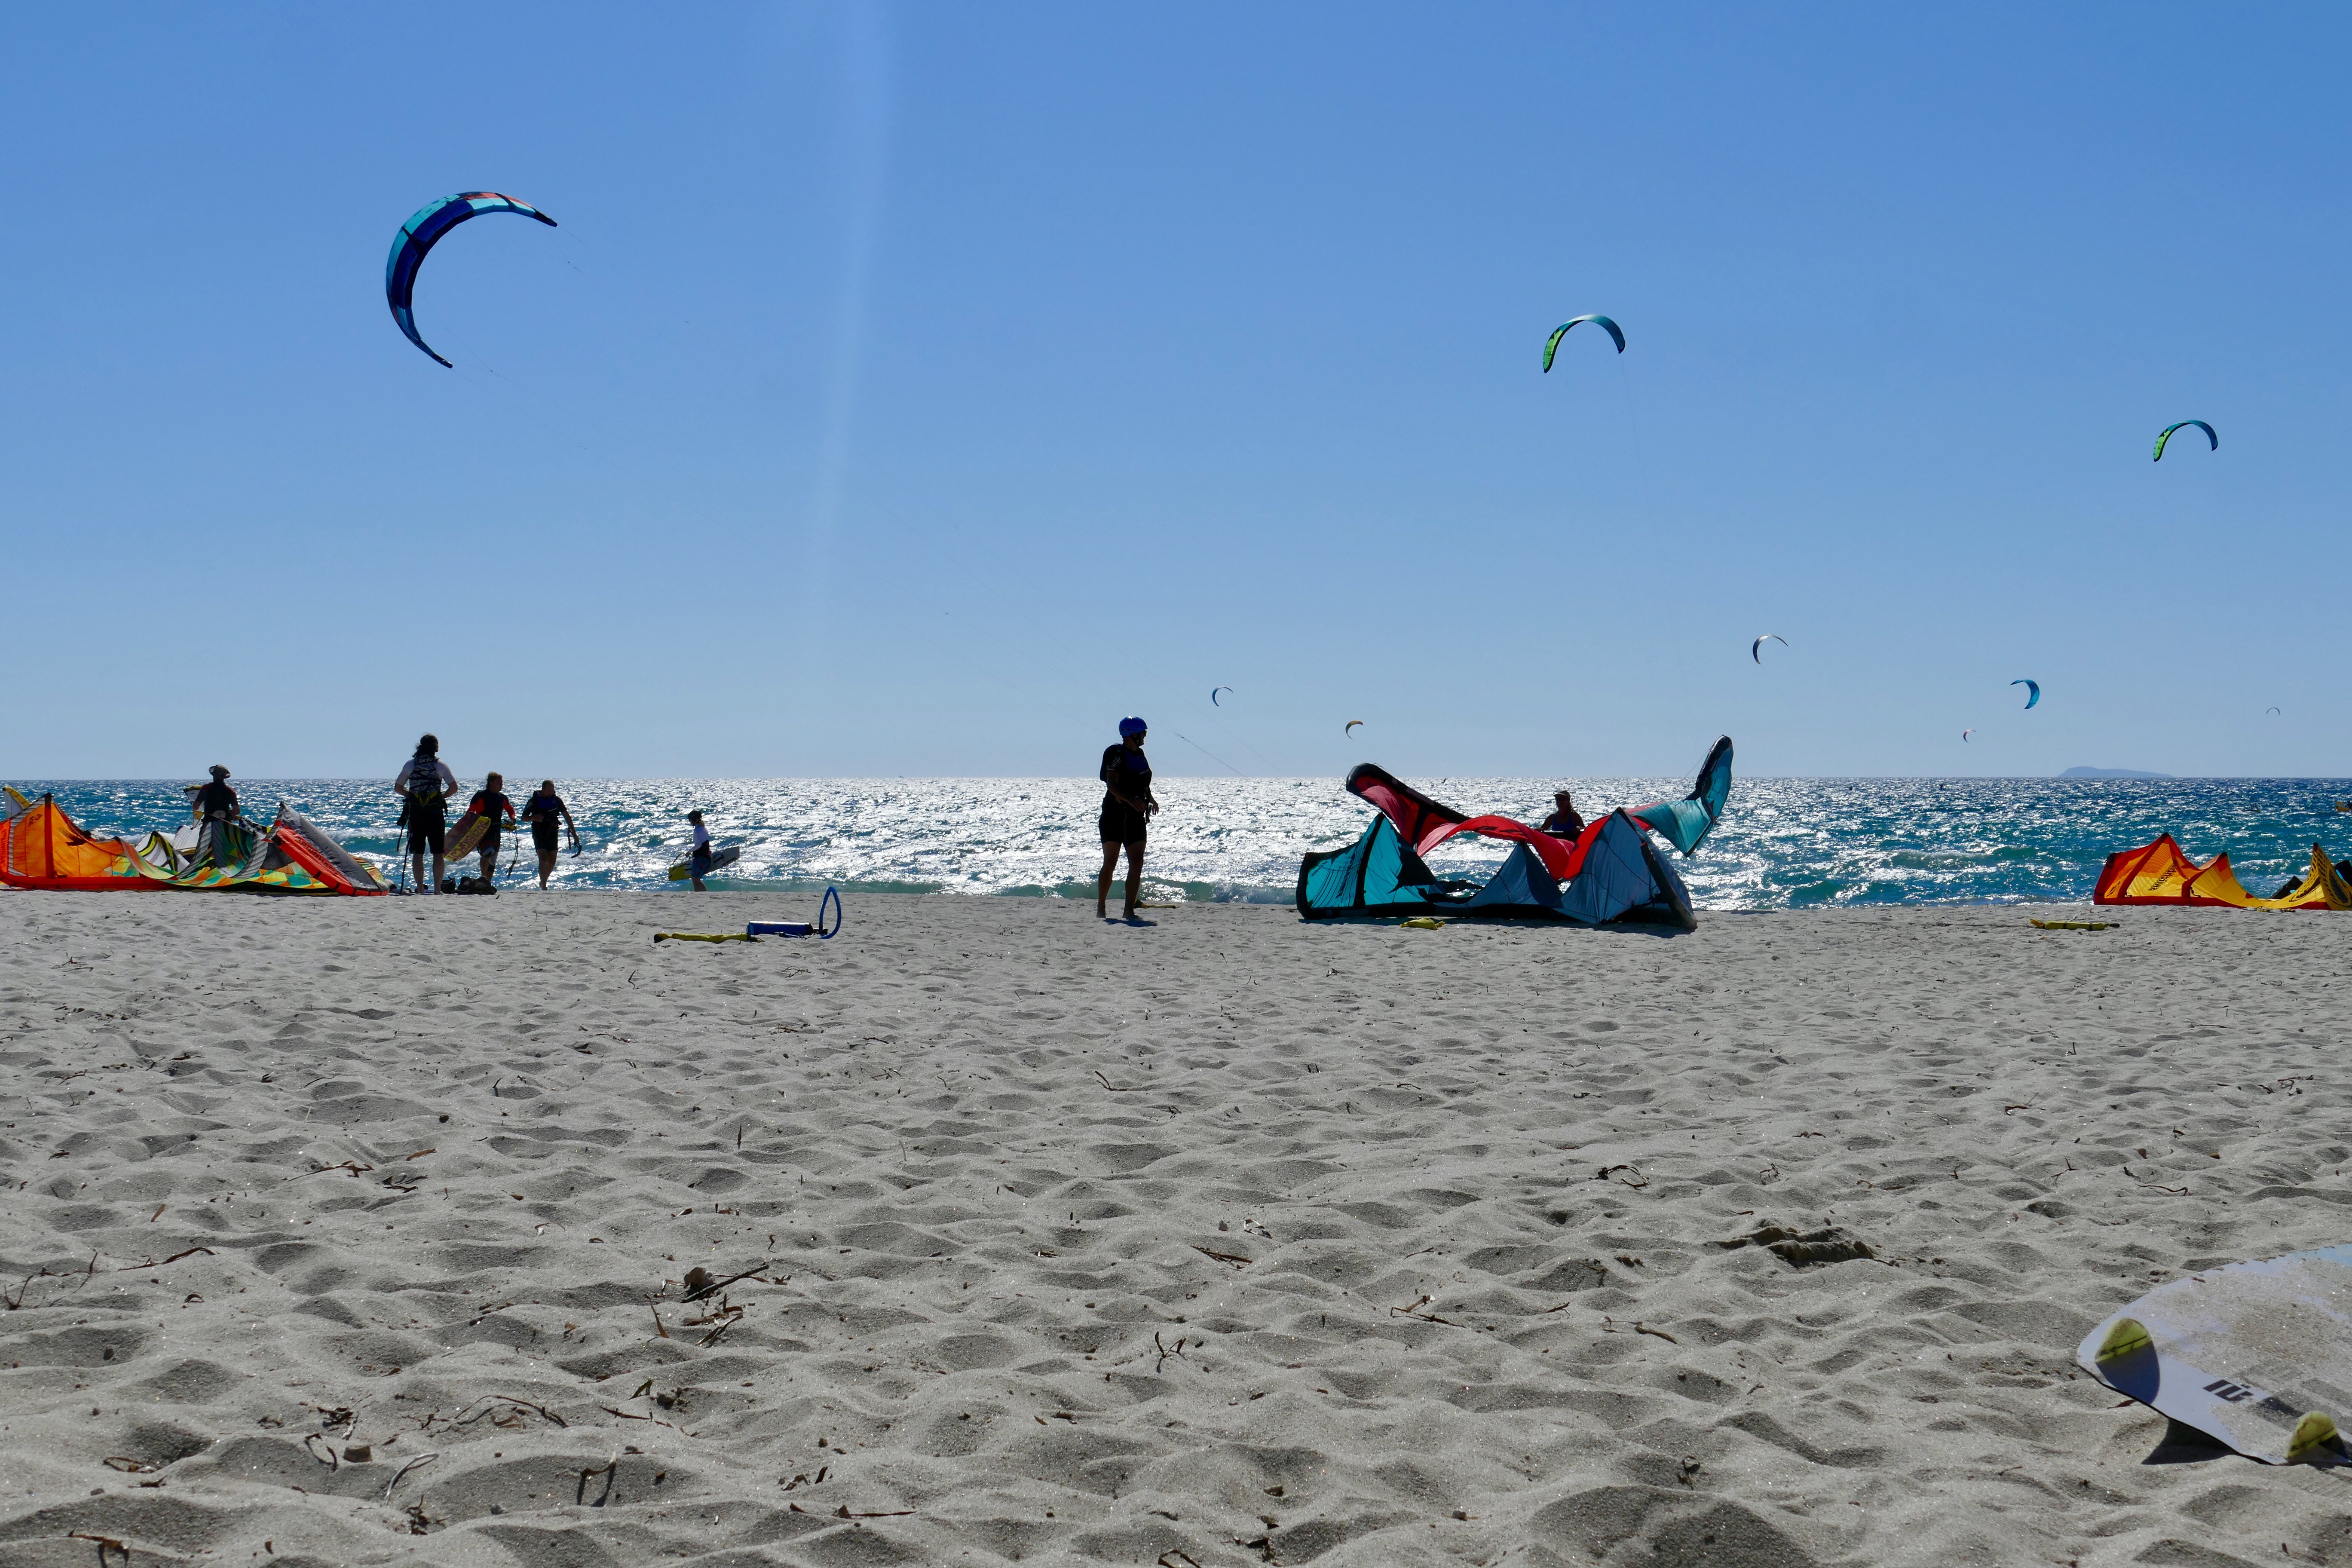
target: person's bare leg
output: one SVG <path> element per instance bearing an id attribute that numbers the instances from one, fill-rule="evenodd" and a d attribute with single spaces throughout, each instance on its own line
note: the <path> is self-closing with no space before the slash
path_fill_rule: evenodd
<path id="1" fill-rule="evenodd" d="M 443 852 L 436 851 L 433 857 L 434 870 L 433 888 L 436 892 L 439 892 L 446 875 L 446 860 Z"/>
<path id="2" fill-rule="evenodd" d="M 556 864 L 557 851 L 542 848 L 538 853 L 538 875 L 541 887 L 545 890 Z"/>
<path id="3" fill-rule="evenodd" d="M 426 885 L 425 881 L 425 852 L 420 849 L 412 852 L 410 856 L 415 891 L 421 893 L 426 890 Z"/>
<path id="4" fill-rule="evenodd" d="M 1136 917 L 1140 889 L 1145 845 L 1141 840 L 1126 845 L 1129 868 L 1125 885 L 1125 900 L 1124 918 L 1131 921 Z"/>
<path id="5" fill-rule="evenodd" d="M 1104 844 L 1104 862 L 1098 876 L 1097 900 L 1097 919 L 1107 918 L 1107 901 L 1109 889 L 1114 879 L 1121 846 L 1115 841 L 1106 840 Z"/>

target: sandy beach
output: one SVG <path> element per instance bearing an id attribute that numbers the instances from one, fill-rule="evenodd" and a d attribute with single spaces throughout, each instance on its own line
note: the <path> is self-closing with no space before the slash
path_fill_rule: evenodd
<path id="1" fill-rule="evenodd" d="M 2076 1340 L 2115 1305 L 2186 1270 L 2345 1240 L 2352 1152 L 2333 1055 L 2344 928 L 2328 916 L 2130 909 L 2105 932 L 2037 932 L 2015 907 L 1713 916 L 1680 940 L 1540 927 L 1304 925 L 1280 907 L 1184 906 L 1129 930 L 1058 900 L 862 897 L 839 941 L 655 945 L 653 932 L 807 917 L 800 896 L 631 894 L 352 900 L 1 893 L 0 1564 L 775 1563 L 1868 1564 L 2352 1563 L 2344 1479 L 2217 1453 L 2077 1371 Z"/>

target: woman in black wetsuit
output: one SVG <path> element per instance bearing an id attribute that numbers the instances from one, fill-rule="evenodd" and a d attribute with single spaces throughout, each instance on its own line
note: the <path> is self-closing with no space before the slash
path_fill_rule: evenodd
<path id="1" fill-rule="evenodd" d="M 1129 858 L 1123 919 L 1134 921 L 1140 891 L 1148 819 L 1160 806 L 1150 789 L 1151 769 L 1142 749 L 1148 727 L 1139 717 L 1120 720 L 1121 742 L 1105 749 L 1098 774 L 1108 788 L 1098 821 L 1105 858 L 1098 877 L 1097 917 L 1107 919 L 1107 900 L 1122 846 Z"/>

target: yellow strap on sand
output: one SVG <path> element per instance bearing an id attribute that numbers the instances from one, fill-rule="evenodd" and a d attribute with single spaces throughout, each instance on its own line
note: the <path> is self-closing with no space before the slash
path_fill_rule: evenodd
<path id="1" fill-rule="evenodd" d="M 1402 927 L 1427 930 L 1438 930 L 1444 928 L 1445 921 L 1431 917 L 1415 917 L 1402 921 Z"/>
<path id="2" fill-rule="evenodd" d="M 656 943 L 666 940 L 676 940 L 708 942 L 756 942 L 759 939 L 745 933 L 711 933 L 656 932 L 653 940 Z"/>

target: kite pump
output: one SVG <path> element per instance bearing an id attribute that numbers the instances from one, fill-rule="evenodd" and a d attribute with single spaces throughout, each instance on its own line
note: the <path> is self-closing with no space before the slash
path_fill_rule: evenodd
<path id="1" fill-rule="evenodd" d="M 814 923 L 793 922 L 751 922 L 746 925 L 746 937 L 774 936 L 794 938 L 814 936 L 828 941 L 840 931 L 842 924 L 841 906 L 836 889 L 829 885 L 821 900 L 816 920 Z M 832 912 L 831 926 L 826 925 L 826 910 L 829 907 Z"/>

